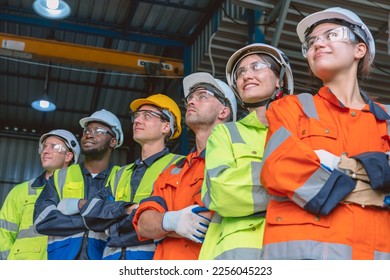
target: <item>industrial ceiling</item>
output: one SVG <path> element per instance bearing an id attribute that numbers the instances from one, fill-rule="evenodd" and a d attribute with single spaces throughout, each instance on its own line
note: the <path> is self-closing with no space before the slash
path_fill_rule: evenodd
<path id="1" fill-rule="evenodd" d="M 129 149 L 129 161 L 134 158 L 135 144 L 132 140 L 129 116 L 129 103 L 135 99 L 159 92 L 165 93 L 177 101 L 184 112 L 182 97 L 182 77 L 196 71 L 210 72 L 216 77 L 223 79 L 226 61 L 235 50 L 251 42 L 265 42 L 278 47 L 289 57 L 295 80 L 295 92 L 316 92 L 316 86 L 308 84 L 311 79 L 305 61 L 300 52 L 300 44 L 295 31 L 297 23 L 306 15 L 333 6 L 348 8 L 357 13 L 368 26 L 373 34 L 376 45 L 375 68 L 372 77 L 361 86 L 378 101 L 390 104 L 388 89 L 390 88 L 389 25 L 390 3 L 386 0 L 367 1 L 359 0 L 336 1 L 332 0 L 266 0 L 262 1 L 248 0 L 225 1 L 187 0 L 156 1 L 144 0 L 133 1 L 123 0 L 65 0 L 71 8 L 71 16 L 61 20 L 50 20 L 37 15 L 32 8 L 33 0 L 1 0 L 0 5 L 0 40 L 2 44 L 0 51 L 0 133 L 22 137 L 38 136 L 42 133 L 55 128 L 64 128 L 80 134 L 79 119 L 103 108 L 112 111 L 120 118 L 125 132 L 125 144 Z M 39 112 L 31 108 L 31 102 L 43 94 L 45 90 L 57 107 L 54 112 Z M 186 129 L 181 138 L 171 148 L 184 154 L 192 145 Z"/>

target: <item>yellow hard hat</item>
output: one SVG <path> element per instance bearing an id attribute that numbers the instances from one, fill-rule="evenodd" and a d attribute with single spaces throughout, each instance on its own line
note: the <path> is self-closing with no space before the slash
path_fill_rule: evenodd
<path id="1" fill-rule="evenodd" d="M 172 133 L 170 139 L 175 139 L 179 137 L 181 133 L 182 129 L 181 124 L 181 113 L 180 109 L 175 101 L 169 97 L 163 94 L 159 93 L 160 94 L 155 94 L 150 96 L 146 98 L 142 98 L 134 100 L 130 105 L 130 109 L 134 112 L 138 110 L 141 106 L 146 105 L 153 105 L 157 107 L 162 109 L 162 111 L 170 120 L 171 129 Z M 172 116 L 174 119 L 173 121 Z"/>

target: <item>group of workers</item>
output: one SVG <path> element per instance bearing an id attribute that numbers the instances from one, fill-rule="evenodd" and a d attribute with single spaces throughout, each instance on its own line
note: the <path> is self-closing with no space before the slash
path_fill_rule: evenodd
<path id="1" fill-rule="evenodd" d="M 44 171 L 39 177 L 15 186 L 8 195 L 0 212 L 0 259 L 47 259 L 184 260 L 303 259 L 390 259 L 390 173 L 389 158 L 390 144 L 387 107 L 373 101 L 359 86 L 370 73 L 375 54 L 374 38 L 368 28 L 354 12 L 338 7 L 333 7 L 307 16 L 297 25 L 297 32 L 312 75 L 322 81 L 323 85 L 316 94 L 294 94 L 293 72 L 286 56 L 282 51 L 268 44 L 256 43 L 241 48 L 230 57 L 226 66 L 226 83 L 205 72 L 197 72 L 184 77 L 185 123 L 194 132 L 195 145 L 188 155 L 179 155 L 168 152 L 167 142 L 181 135 L 181 113 L 177 104 L 165 94 L 156 94 L 133 101 L 130 105 L 134 139 L 141 147 L 141 155 L 135 162 L 121 167 L 110 164 L 112 151 L 123 144 L 123 131 L 118 117 L 103 109 L 79 121 L 83 131 L 79 144 L 71 132 L 60 129 L 48 132 L 39 138 L 39 152 Z M 237 120 L 237 102 L 249 112 L 245 117 Z M 84 156 L 83 162 L 77 163 L 81 152 Z"/>

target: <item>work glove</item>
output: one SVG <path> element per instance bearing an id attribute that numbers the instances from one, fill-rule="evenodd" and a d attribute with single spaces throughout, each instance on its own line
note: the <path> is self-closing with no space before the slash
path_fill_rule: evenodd
<path id="1" fill-rule="evenodd" d="M 348 158 L 346 153 L 343 153 L 340 157 L 340 163 L 338 164 L 338 168 L 344 170 L 344 173 L 354 179 L 359 180 L 366 182 L 370 182 L 369 178 L 365 169 L 362 163 L 358 160 L 354 158 Z"/>
<path id="2" fill-rule="evenodd" d="M 314 150 L 320 160 L 322 166 L 330 172 L 333 172 L 334 169 L 338 169 L 338 165 L 340 161 L 340 157 L 337 156 L 325 150 L 321 149 L 319 150 Z"/>
<path id="3" fill-rule="evenodd" d="M 366 182 L 357 179 L 355 189 L 343 199 L 344 202 L 355 203 L 363 206 L 369 206 L 388 207 L 390 203 L 389 198 L 384 192 L 372 190 L 371 186 Z"/>
<path id="4" fill-rule="evenodd" d="M 203 243 L 205 234 L 210 223 L 210 219 L 204 217 L 199 214 L 200 212 L 209 210 L 198 205 L 192 205 L 178 211 L 169 211 L 164 214 L 162 222 L 162 226 L 164 230 L 168 232 L 173 231 L 182 236 L 187 238 L 192 241 L 198 243 Z"/>
<path id="5" fill-rule="evenodd" d="M 79 202 L 80 199 L 72 198 L 65 198 L 61 200 L 57 206 L 57 208 L 62 214 L 67 215 L 72 215 L 80 213 L 80 210 L 78 206 Z"/>

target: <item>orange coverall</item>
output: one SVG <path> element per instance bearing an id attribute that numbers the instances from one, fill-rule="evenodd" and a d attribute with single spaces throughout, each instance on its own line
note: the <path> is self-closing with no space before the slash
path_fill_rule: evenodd
<path id="1" fill-rule="evenodd" d="M 173 211 L 180 210 L 188 206 L 196 204 L 205 207 L 201 200 L 201 194 L 200 192 L 204 177 L 204 172 L 205 164 L 203 151 L 198 157 L 196 152 L 191 153 L 184 159 L 175 164 L 160 174 L 154 185 L 152 196 L 142 201 L 137 210 L 133 222 L 134 226 L 141 241 L 148 240 L 139 235 L 138 230 L 138 221 L 141 214 L 147 210 L 155 210 L 161 212 Z M 199 255 L 202 244 L 194 242 L 186 238 L 179 238 L 165 237 L 157 246 L 153 259 L 158 260 L 197 260 Z"/>
<path id="2" fill-rule="evenodd" d="M 350 177 L 337 170 L 330 172 L 323 168 L 314 150 L 323 149 L 337 156 L 347 151 L 349 157 L 366 152 L 388 152 L 390 147 L 387 121 L 390 117 L 383 108 L 363 94 L 362 95 L 367 104 L 362 110 L 350 109 L 344 106 L 327 87 L 324 87 L 312 98 L 319 118 L 308 118 L 297 96 L 288 96 L 272 103 L 267 112 L 269 128 L 260 180 L 272 197 L 267 212 L 263 251 L 265 259 L 390 259 L 390 212 L 388 208 L 343 203 L 342 199 L 355 188 L 355 181 Z M 324 208 L 329 210 L 323 215 Z"/>

